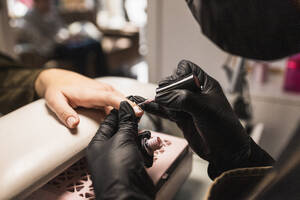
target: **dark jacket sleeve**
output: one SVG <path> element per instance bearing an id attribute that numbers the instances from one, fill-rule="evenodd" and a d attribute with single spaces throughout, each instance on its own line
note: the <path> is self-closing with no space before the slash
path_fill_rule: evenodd
<path id="1" fill-rule="evenodd" d="M 245 145 L 240 152 L 239 151 L 236 155 L 232 155 L 232 157 L 228 160 L 220 160 L 220 162 L 210 162 L 208 168 L 208 173 L 209 177 L 213 180 L 224 172 L 230 170 L 241 168 L 259 167 L 272 166 L 274 165 L 275 161 L 271 156 L 258 145 L 249 137 L 249 145 Z"/>
<path id="2" fill-rule="evenodd" d="M 258 199 L 256 200 L 264 199 L 299 199 L 300 195 L 299 187 L 300 173 L 300 123 L 299 121 L 296 130 L 290 141 L 286 146 L 273 167 L 263 167 L 264 163 L 272 162 L 258 146 L 253 146 L 254 150 L 253 155 L 249 162 L 253 163 L 247 167 L 225 171 L 218 177 L 214 181 L 206 198 L 211 200 L 226 199 Z M 260 167 L 251 167 L 256 164 Z"/>
<path id="3" fill-rule="evenodd" d="M 35 81 L 42 69 L 37 69 L 28 67 L 23 65 L 4 55 L 0 54 L 0 113 L 6 114 L 37 99 L 39 99 L 35 92 L 35 88 L 34 87 Z"/>

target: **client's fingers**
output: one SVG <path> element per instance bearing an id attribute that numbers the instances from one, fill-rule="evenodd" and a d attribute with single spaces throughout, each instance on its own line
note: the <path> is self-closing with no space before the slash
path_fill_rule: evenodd
<path id="1" fill-rule="evenodd" d="M 68 100 L 62 93 L 58 93 L 57 92 L 50 94 L 46 94 L 45 96 L 48 107 L 55 113 L 62 123 L 63 122 L 67 127 L 71 128 L 74 128 L 79 124 L 80 120 L 78 116 L 78 115 L 73 108 L 69 105 Z"/>
<path id="2" fill-rule="evenodd" d="M 130 104 L 134 111 L 137 118 L 138 117 L 139 118 L 143 116 L 144 112 L 136 103 L 129 100 L 126 101 Z"/>
<path id="3" fill-rule="evenodd" d="M 71 96 L 74 96 L 74 102 L 79 106 L 93 108 L 102 107 L 106 107 L 110 106 L 116 109 L 119 109 L 120 103 L 122 101 L 126 100 L 126 98 L 122 95 L 118 93 L 111 91 L 107 91 L 91 90 L 87 90 L 83 92 L 82 92 L 80 96 L 76 95 L 76 94 Z"/>
<path id="4" fill-rule="evenodd" d="M 114 108 L 110 106 L 105 106 L 104 109 L 104 111 L 106 115 L 110 114 L 110 113 Z"/>
<path id="5" fill-rule="evenodd" d="M 127 99 L 124 95 L 119 92 L 112 91 L 105 91 L 97 92 L 99 91 L 94 91 L 90 93 L 89 94 L 89 98 L 87 99 L 86 100 L 87 103 L 92 104 L 88 107 L 104 107 L 106 113 L 110 113 L 108 112 L 112 109 L 110 108 L 114 108 L 118 110 L 122 101 L 126 101 L 131 105 L 135 112 L 137 117 L 141 117 L 143 114 L 143 110 L 138 107 L 135 103 Z M 82 106 L 88 106 L 86 105 L 79 105 Z"/>

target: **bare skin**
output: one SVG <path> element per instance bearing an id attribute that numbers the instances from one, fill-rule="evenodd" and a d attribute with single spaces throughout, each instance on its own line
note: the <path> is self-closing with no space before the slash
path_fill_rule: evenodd
<path id="1" fill-rule="evenodd" d="M 40 73 L 35 83 L 35 87 L 37 94 L 41 97 L 45 98 L 47 105 L 68 128 L 75 128 L 79 124 L 80 120 L 78 115 L 74 109 L 78 107 L 93 108 L 104 108 L 107 113 L 113 108 L 119 109 L 120 102 L 126 100 L 128 101 L 124 95 L 108 84 L 100 82 L 70 71 L 59 69 L 47 69 Z M 129 102 L 133 107 L 137 116 L 143 116 L 143 111 L 138 106 L 131 102 Z"/>

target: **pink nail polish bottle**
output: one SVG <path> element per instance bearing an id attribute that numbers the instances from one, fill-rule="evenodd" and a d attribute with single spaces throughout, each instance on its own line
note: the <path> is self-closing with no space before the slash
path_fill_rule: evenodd
<path id="1" fill-rule="evenodd" d="M 285 90 L 287 91 L 298 92 L 299 94 L 300 90 L 300 54 L 296 54 L 288 59 L 285 76 L 284 89 Z"/>
<path id="2" fill-rule="evenodd" d="M 149 131 L 145 131 L 141 133 L 139 133 L 138 140 L 140 141 L 140 145 L 139 147 L 143 157 L 145 167 L 149 168 L 150 167 L 153 165 L 154 151 L 160 149 L 162 145 L 162 140 L 158 137 L 152 137 L 151 139 L 151 132 Z"/>

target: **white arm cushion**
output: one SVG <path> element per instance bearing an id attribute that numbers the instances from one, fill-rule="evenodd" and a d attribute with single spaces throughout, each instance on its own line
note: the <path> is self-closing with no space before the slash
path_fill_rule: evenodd
<path id="1" fill-rule="evenodd" d="M 76 130 L 71 131 L 61 124 L 55 116 L 46 106 L 44 100 L 38 100 L 11 113 L 0 118 L 0 199 L 4 199 L 23 198 L 44 184 L 63 171 L 83 156 L 84 150 L 87 146 L 97 130 L 101 121 L 104 117 L 103 113 L 99 111 L 82 109 L 78 110 L 80 114 L 80 124 Z M 111 85 L 126 95 L 139 95 L 148 98 L 153 98 L 155 93 L 155 85 L 149 84 L 144 84 L 131 79 L 111 77 L 97 79 Z"/>

